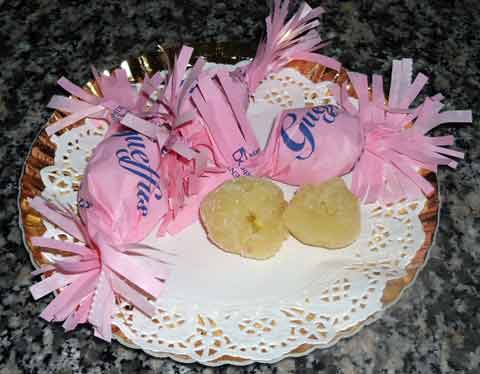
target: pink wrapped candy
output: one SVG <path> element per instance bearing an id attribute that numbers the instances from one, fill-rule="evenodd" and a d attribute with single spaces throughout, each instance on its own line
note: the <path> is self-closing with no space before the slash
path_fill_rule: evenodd
<path id="1" fill-rule="evenodd" d="M 146 79 L 138 96 L 122 71 L 118 71 L 114 77 L 97 78 L 106 97 L 100 98 L 92 96 L 70 83 L 65 84 L 66 88 L 82 100 L 58 97 L 52 101 L 52 106 L 71 114 L 52 126 L 51 134 L 85 117 L 104 118 L 109 122 L 110 128 L 106 138 L 96 147 L 87 167 L 78 196 L 78 204 L 81 220 L 72 212 L 52 206 L 37 198 L 30 202 L 32 207 L 80 242 L 75 244 L 42 238 L 33 238 L 32 244 L 63 252 L 71 255 L 33 273 L 40 274 L 48 272 L 53 274 L 30 288 L 34 297 L 39 298 L 60 288 L 64 288 L 40 315 L 48 321 L 63 321 L 65 330 L 71 330 L 81 323 L 89 323 L 94 327 L 95 335 L 108 341 L 112 338 L 111 318 L 114 311 L 117 296 L 127 300 L 149 316 L 154 315 L 155 307 L 148 299 L 156 299 L 162 294 L 163 282 L 170 272 L 167 263 L 171 261 L 172 255 L 138 243 L 147 236 L 169 211 L 170 203 L 167 193 L 167 181 L 161 170 L 162 148 L 166 147 L 183 155 L 189 155 L 191 151 L 179 140 L 172 138 L 164 124 L 174 127 L 183 125 L 192 120 L 191 112 L 185 112 L 176 97 L 181 81 L 178 69 L 183 69 L 180 62 L 160 98 L 162 104 L 152 105 L 148 111 L 143 110 L 148 99 L 162 80 L 159 75 Z M 148 135 L 144 135 L 125 126 L 135 127 Z M 139 117 L 148 118 L 150 122 Z"/>
<path id="2" fill-rule="evenodd" d="M 280 114 L 275 122 L 269 142 L 262 156 L 264 160 L 261 174 L 282 182 L 294 185 L 316 183 L 352 172 L 352 192 L 367 204 L 377 201 L 389 203 L 405 199 L 409 200 L 433 193 L 433 186 L 417 173 L 422 168 L 436 172 L 438 165 L 456 166 L 456 162 L 450 158 L 463 158 L 463 153 L 443 147 L 454 143 L 453 136 L 430 137 L 425 134 L 440 124 L 448 122 L 469 123 L 472 119 L 470 111 L 448 111 L 440 113 L 442 95 L 437 95 L 428 99 L 414 110 L 408 108 L 428 79 L 421 74 L 411 83 L 412 59 L 394 60 L 389 105 L 385 105 L 382 76 L 373 76 L 371 98 L 369 94 L 367 75 L 349 72 L 349 77 L 358 96 L 358 110 L 353 106 L 344 86 L 336 89 L 336 96 L 343 109 L 330 105 L 307 109 L 287 110 Z"/>
<path id="3" fill-rule="evenodd" d="M 165 194 L 165 179 L 160 173 L 160 160 L 161 156 L 157 144 L 145 136 L 129 129 L 125 129 L 114 134 L 102 142 L 96 147 L 87 167 L 78 196 L 80 215 L 92 238 L 99 234 L 108 237 L 111 244 L 119 244 L 134 243 L 142 240 L 151 232 L 168 210 L 168 198 Z"/>
<path id="4" fill-rule="evenodd" d="M 353 168 L 363 149 L 363 135 L 357 120 L 341 109 L 332 105 L 324 105 L 315 107 L 289 110 L 282 112 L 275 121 L 269 142 L 262 156 L 263 162 L 261 173 L 275 180 L 292 185 L 301 185 L 309 183 L 320 183 L 328 179 L 346 174 Z"/>
<path id="5" fill-rule="evenodd" d="M 313 9 L 305 4 L 289 19 L 287 19 L 289 2 L 276 0 L 272 14 L 266 18 L 267 36 L 260 44 L 255 57 L 248 65 L 237 68 L 233 73 L 218 69 L 212 73 L 199 74 L 198 81 L 194 84 L 188 103 L 193 104 L 199 114 L 194 123 L 202 125 L 203 129 L 195 133 L 180 130 L 180 134 L 185 142 L 200 156 L 196 160 L 195 169 L 183 160 L 176 163 L 170 155 L 168 172 L 170 182 L 169 197 L 175 196 L 172 210 L 162 224 L 164 231 L 174 234 L 198 219 L 198 207 L 205 194 L 229 178 L 241 175 L 258 174 L 262 168 L 259 157 L 260 148 L 246 116 L 249 98 L 266 75 L 278 71 L 292 60 L 299 59 L 320 63 L 336 70 L 340 69 L 340 63 L 332 59 L 312 52 L 325 45 L 315 29 L 320 23 L 316 20 L 324 11 L 320 7 Z"/>

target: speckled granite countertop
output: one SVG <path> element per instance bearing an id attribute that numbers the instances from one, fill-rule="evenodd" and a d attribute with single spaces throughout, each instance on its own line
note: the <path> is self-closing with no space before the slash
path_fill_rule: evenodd
<path id="1" fill-rule="evenodd" d="M 45 323 L 37 317 L 49 299 L 34 303 L 29 293 L 31 264 L 21 242 L 16 202 L 18 178 L 30 144 L 50 113 L 44 107 L 54 92 L 59 92 L 54 83 L 63 74 L 79 83 L 89 79 L 89 63 L 101 68 L 112 67 L 126 57 L 151 49 L 155 42 L 194 41 L 256 40 L 261 33 L 267 10 L 263 1 L 168 0 L 83 2 L 73 1 L 67 6 L 51 0 L 0 0 L 0 118 L 2 133 L 0 151 L 0 373 L 212 373 L 217 370 L 223 373 L 406 373 L 480 373 L 480 144 L 479 102 L 480 80 L 479 68 L 480 54 L 480 3 L 476 0 L 444 2 L 440 0 L 424 1 L 403 0 L 323 1 L 329 13 L 325 18 L 324 35 L 335 40 L 325 53 L 338 57 L 348 68 L 383 73 L 389 71 L 392 58 L 415 57 L 416 68 L 431 76 L 430 94 L 441 90 L 446 94 L 448 105 L 457 108 L 473 108 L 476 121 L 474 126 L 458 127 L 453 131 L 458 138 L 458 146 L 469 151 L 456 172 L 444 169 L 439 174 L 443 199 L 442 218 L 436 242 L 429 263 L 420 275 L 415 286 L 407 291 L 399 303 L 385 313 L 383 318 L 351 338 L 343 340 L 334 347 L 296 360 L 288 359 L 274 365 L 255 364 L 245 368 L 223 367 L 219 369 L 205 368 L 199 365 L 182 365 L 169 360 L 154 359 L 142 353 L 124 348 L 117 343 L 108 345 L 92 337 L 88 327 L 66 335 L 59 326 Z"/>

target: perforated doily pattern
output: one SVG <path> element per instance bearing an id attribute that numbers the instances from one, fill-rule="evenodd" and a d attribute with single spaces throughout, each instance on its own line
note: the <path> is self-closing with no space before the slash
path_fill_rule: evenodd
<path id="1" fill-rule="evenodd" d="M 418 216 L 426 202 L 404 202 L 389 206 L 370 205 L 362 207 L 362 234 L 352 246 L 340 251 L 325 251 L 325 260 L 317 266 L 318 276 L 294 293 L 281 297 L 254 299 L 249 302 L 232 302 L 218 303 L 207 300 L 193 303 L 179 298 L 161 298 L 156 304 L 156 314 L 151 319 L 122 300 L 113 314 L 113 322 L 133 345 L 153 354 L 186 355 L 199 362 L 208 363 L 222 356 L 239 357 L 243 359 L 269 362 L 279 358 L 305 343 L 320 346 L 328 345 L 335 337 L 368 319 L 383 308 L 381 298 L 387 281 L 402 276 L 406 267 L 422 244 L 425 236 Z M 54 165 L 43 169 L 40 173 L 46 187 L 42 194 L 45 198 L 75 207 L 79 184 L 92 151 L 105 135 L 106 125 L 101 121 L 90 121 L 51 139 L 57 146 Z M 259 86 L 249 113 L 268 113 L 273 117 L 283 109 L 328 103 L 335 103 L 328 90 L 328 83 L 313 84 L 293 69 L 285 69 L 271 76 Z M 69 236 L 45 221 L 46 231 L 43 236 L 57 239 L 72 240 Z"/>
<path id="2" fill-rule="evenodd" d="M 255 96 L 255 105 L 258 106 L 264 103 L 274 106 L 278 106 L 283 109 L 294 108 L 299 108 L 307 106 L 314 106 L 335 103 L 335 100 L 328 88 L 331 82 L 323 82 L 315 84 L 307 79 L 296 70 L 290 68 L 286 68 L 275 74 L 270 74 L 267 78 L 257 89 Z"/>
<path id="3" fill-rule="evenodd" d="M 329 104 L 336 102 L 328 89 L 330 83 L 326 82 L 315 84 L 308 80 L 295 69 L 283 69 L 277 74 L 270 74 L 267 78 L 264 83 L 269 89 L 264 96 L 264 99 L 271 104 L 277 103 L 285 109 L 294 107 L 294 98 L 301 98 L 302 96 L 296 92 L 303 91 L 303 106 L 315 106 Z"/>
<path id="4" fill-rule="evenodd" d="M 147 351 L 188 355 L 200 362 L 207 362 L 224 355 L 237 356 L 259 361 L 269 361 L 289 352 L 302 344 L 326 345 L 339 333 L 357 325 L 382 309 L 381 297 L 387 281 L 404 275 L 404 269 L 423 242 L 423 230 L 416 231 L 420 204 L 399 204 L 394 207 L 369 207 L 367 233 L 350 250 L 336 256 L 331 256 L 317 272 L 327 275 L 298 292 L 297 296 L 281 300 L 267 300 L 239 306 L 231 305 L 192 304 L 178 300 L 160 300 L 157 305 L 156 317 L 149 319 L 126 303 L 122 304 L 114 318 L 114 322 L 130 340 Z"/>
<path id="5" fill-rule="evenodd" d="M 83 125 L 72 129 L 59 136 L 53 135 L 50 140 L 57 145 L 54 165 L 43 168 L 40 172 L 43 184 L 46 186 L 41 195 L 51 201 L 60 203 L 63 206 L 68 206 L 76 209 L 77 202 L 76 197 L 84 171 L 94 149 L 101 141 L 105 135 L 108 126 L 106 122 L 99 120 L 87 119 Z"/>
<path id="6" fill-rule="evenodd" d="M 268 140 L 270 133 L 270 125 L 265 128 L 259 127 L 254 125 L 271 124 L 279 113 L 286 109 L 310 107 L 319 105 L 332 104 L 336 104 L 335 98 L 332 94 L 329 89 L 331 82 L 326 81 L 315 84 L 296 70 L 291 68 L 285 68 L 277 73 L 271 74 L 260 84 L 255 93 L 254 98 L 250 103 L 247 114 L 254 126 L 254 130 L 261 146 L 264 147 Z"/>

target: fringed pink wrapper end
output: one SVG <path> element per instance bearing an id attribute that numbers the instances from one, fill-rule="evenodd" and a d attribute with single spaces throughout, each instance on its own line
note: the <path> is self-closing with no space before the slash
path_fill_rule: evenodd
<path id="1" fill-rule="evenodd" d="M 112 76 L 100 75 L 94 70 L 95 81 L 100 89 L 102 96 L 100 97 L 93 95 L 63 77 L 57 83 L 74 97 L 70 98 L 59 96 L 53 96 L 47 106 L 66 114 L 66 116 L 53 124 L 47 127 L 46 131 L 48 135 L 52 135 L 65 128 L 86 118 L 102 119 L 107 121 L 110 126 L 116 125 L 127 112 L 131 112 L 141 116 L 152 115 L 151 111 L 145 111 L 145 104 L 147 100 L 144 91 L 149 89 L 141 87 L 138 93 L 128 80 L 126 73 L 123 69 L 116 69 Z M 155 84 L 160 85 L 161 81 L 158 76 L 153 78 Z M 152 80 L 146 78 L 144 85 L 151 85 Z M 109 134 L 113 133 L 110 129 Z"/>
<path id="2" fill-rule="evenodd" d="M 165 260 L 171 261 L 171 256 L 153 248 L 135 250 L 135 244 L 128 250 L 112 245 L 102 236 L 89 237 L 85 241 L 88 230 L 71 212 L 54 207 L 38 197 L 31 200 L 31 206 L 46 214 L 55 225 L 72 234 L 82 232 L 82 235 L 74 235 L 74 238 L 84 242 L 76 244 L 63 241 L 38 237 L 32 239 L 32 244 L 54 250 L 66 252 L 72 254 L 38 271 L 34 275 L 49 271 L 53 274 L 30 288 L 35 300 L 61 288 L 62 290 L 40 315 L 48 321 L 64 321 L 63 327 L 68 331 L 74 329 L 78 324 L 88 322 L 94 327 L 95 335 L 107 341 L 111 341 L 111 320 L 115 305 L 115 296 L 120 296 L 148 315 L 153 315 L 154 308 L 147 298 L 158 299 L 163 289 L 163 280 L 169 272 Z M 76 226 L 78 230 L 72 230 L 71 226 Z"/>
<path id="3" fill-rule="evenodd" d="M 287 21 L 289 1 L 275 0 L 272 13 L 266 19 L 266 38 L 260 43 L 255 57 L 250 64 L 237 70 L 236 74 L 244 80 L 251 95 L 268 73 L 276 72 L 293 60 L 305 60 L 321 64 L 337 71 L 341 69 L 341 64 L 333 59 L 313 52 L 325 45 L 315 28 L 320 24 L 316 19 L 325 11 L 320 7 L 312 9 L 306 3 Z"/>
<path id="4" fill-rule="evenodd" d="M 240 88 L 233 80 L 228 73 L 220 71 L 212 76 L 207 74 L 201 76 L 191 94 L 191 100 L 206 131 L 198 133 L 190 139 L 195 152 L 189 153 L 189 157 L 195 164 L 180 163 L 176 160 L 171 158 L 170 167 L 165 166 L 170 179 L 169 195 L 172 199 L 177 201 L 172 204 L 171 213 L 162 224 L 159 234 L 167 233 L 174 235 L 198 219 L 198 207 L 204 195 L 226 180 L 233 177 L 236 169 L 241 165 L 253 167 L 255 158 L 259 151 L 258 143 L 248 122 L 240 95 L 236 90 Z M 177 147 L 184 148 L 183 143 L 177 143 Z"/>
<path id="5" fill-rule="evenodd" d="M 359 99 L 359 111 L 352 110 L 350 105 L 337 89 L 337 98 L 352 114 L 358 118 L 365 138 L 363 153 L 353 169 L 352 178 L 352 191 L 365 203 L 380 201 L 387 203 L 395 202 L 401 199 L 411 200 L 433 193 L 433 186 L 418 173 L 420 168 L 435 171 L 440 164 L 456 168 L 457 163 L 451 158 L 463 158 L 463 153 L 443 147 L 454 144 L 453 136 L 441 137 L 432 137 L 425 135 L 433 128 L 443 123 L 468 123 L 472 121 L 471 111 L 451 111 L 441 112 L 443 95 L 437 95 L 427 99 L 416 109 L 408 109 L 428 80 L 426 76 L 419 74 L 412 83 L 412 59 L 394 60 L 389 95 L 388 106 L 384 106 L 383 79 L 379 76 L 374 76 L 372 84 L 372 99 L 369 98 L 367 76 L 356 73 L 348 73 Z"/>

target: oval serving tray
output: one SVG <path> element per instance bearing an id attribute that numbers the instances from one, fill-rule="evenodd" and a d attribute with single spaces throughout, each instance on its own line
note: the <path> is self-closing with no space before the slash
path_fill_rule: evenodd
<path id="1" fill-rule="evenodd" d="M 423 233 L 423 239 L 419 242 L 408 264 L 385 281 L 378 297 L 379 307 L 353 323 L 344 323 L 345 328 L 335 329 L 327 328 L 330 322 L 323 320 L 309 309 L 298 305 L 297 301 L 291 305 L 284 304 L 275 313 L 270 301 L 264 301 L 263 309 L 248 311 L 252 316 L 246 317 L 236 310 L 212 319 L 212 310 L 195 312 L 195 307 L 183 307 L 173 301 L 160 306 L 157 321 L 137 321 L 142 318 L 126 303 L 119 305 L 114 333 L 119 342 L 132 348 L 139 348 L 154 356 L 171 358 L 181 362 L 198 362 L 213 366 L 225 364 L 245 365 L 254 361 L 274 362 L 287 357 L 296 357 L 304 355 L 315 349 L 331 346 L 344 337 L 353 335 L 363 327 L 376 320 L 382 311 L 396 302 L 406 288 L 413 284 L 417 274 L 427 261 L 429 249 L 432 243 L 437 225 L 439 204 L 438 188 L 435 174 L 429 173 L 427 177 L 436 187 L 434 194 L 426 199 L 423 207 L 413 204 L 399 204 L 394 206 L 376 207 L 370 214 L 404 221 L 407 226 L 410 218 L 417 219 Z M 47 230 L 54 230 L 34 211 L 29 207 L 28 199 L 40 195 L 45 188 L 41 173 L 42 168 L 54 165 L 57 146 L 46 134 L 43 127 L 31 148 L 21 177 L 19 199 L 20 223 L 26 248 L 35 267 L 48 263 L 48 257 L 42 249 L 31 244 L 31 237 L 45 234 Z M 124 61 L 121 65 L 128 73 L 132 83 L 141 81 L 145 74 L 151 75 L 157 71 L 168 69 L 172 54 L 179 48 L 173 47 L 164 49 L 159 47 L 157 51 Z M 195 53 L 217 63 L 233 65 L 253 54 L 251 47 L 241 44 L 207 44 L 195 45 Z M 339 74 L 320 65 L 297 61 L 290 65 L 312 82 L 330 81 L 340 83 L 347 79 L 344 71 Z M 80 182 L 79 177 L 73 178 L 67 170 L 60 170 L 51 178 L 68 181 L 63 188 L 77 190 Z M 138 331 L 132 333 L 131 323 L 134 319 L 148 330 L 151 338 L 135 340 Z M 294 329 L 295 333 L 281 339 L 274 333 L 285 319 L 287 329 Z M 342 287 L 345 295 L 350 287 L 355 288 L 355 282 L 330 287 L 330 296 L 334 298 L 336 289 Z M 382 246 L 387 234 L 372 233 L 372 242 L 378 239 L 378 249 Z M 182 326 L 184 330 L 184 339 L 165 332 Z M 54 112 L 45 127 L 63 117 L 62 113 Z M 94 84 L 88 83 L 85 87 L 92 93 L 99 94 Z M 319 332 L 317 337 L 302 337 L 302 329 L 306 333 Z M 156 336 L 161 343 L 152 346 L 148 341 L 152 340 L 151 336 Z M 305 297 L 315 310 L 322 307 Z M 244 343 L 235 347 L 233 336 Z M 235 325 L 238 332 L 225 333 Z M 70 131 L 83 125 L 77 124 L 64 131 Z M 159 332 L 151 333 L 150 322 Z M 67 239 L 67 235 L 57 234 L 59 238 Z M 171 343 L 166 341 L 168 336 L 173 336 Z M 225 323 L 236 318 L 235 323 Z M 355 93 L 350 89 L 350 95 L 354 97 Z M 247 311 L 244 305 L 239 311 Z M 328 335 L 329 331 L 335 331 L 334 335 Z M 407 235 L 403 240 L 410 240 Z"/>

